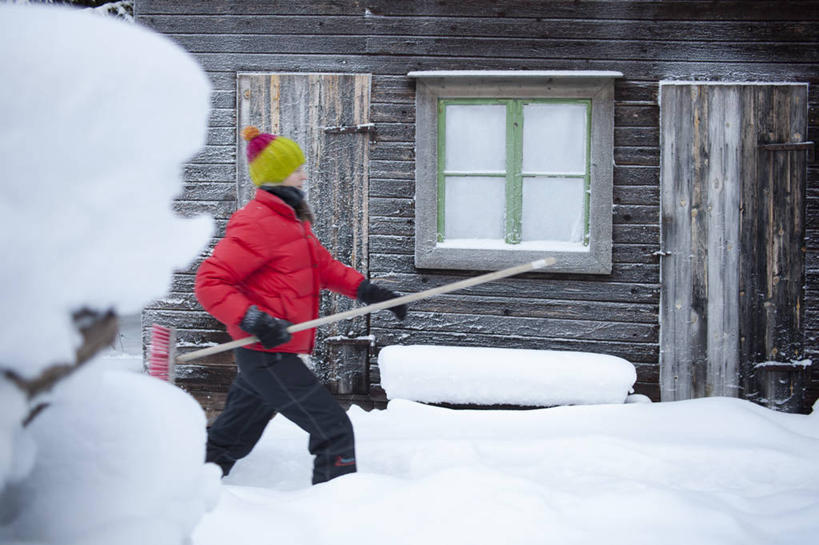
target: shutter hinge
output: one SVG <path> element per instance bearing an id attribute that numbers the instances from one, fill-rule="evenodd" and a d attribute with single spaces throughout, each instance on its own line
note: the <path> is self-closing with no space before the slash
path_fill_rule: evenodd
<path id="1" fill-rule="evenodd" d="M 808 151 L 808 161 L 813 162 L 815 158 L 815 150 L 813 141 L 807 141 L 803 142 L 770 143 L 759 143 L 758 148 L 770 151 Z"/>
<path id="2" fill-rule="evenodd" d="M 323 127 L 323 131 L 326 133 L 339 134 L 344 134 L 368 132 L 375 132 L 375 123 L 366 123 L 364 124 L 351 125 L 329 126 Z"/>

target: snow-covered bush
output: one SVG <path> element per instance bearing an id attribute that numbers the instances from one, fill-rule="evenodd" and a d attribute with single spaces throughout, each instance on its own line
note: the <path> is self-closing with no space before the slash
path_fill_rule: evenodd
<path id="1" fill-rule="evenodd" d="M 210 218 L 185 220 L 172 213 L 171 200 L 181 191 L 181 165 L 205 143 L 210 85 L 196 61 L 169 40 L 143 28 L 84 10 L 50 6 L 0 4 L 0 184 L 0 244 L 5 260 L 0 272 L 0 296 L 4 309 L 0 343 L 0 541 L 79 543 L 149 543 L 156 545 L 184 542 L 205 510 L 214 503 L 219 478 L 214 466 L 204 465 L 205 419 L 200 407 L 185 392 L 145 376 L 109 369 L 93 361 L 72 373 L 82 339 L 73 321 L 79 309 L 132 313 L 167 291 L 172 270 L 187 264 L 203 249 L 213 229 Z"/>

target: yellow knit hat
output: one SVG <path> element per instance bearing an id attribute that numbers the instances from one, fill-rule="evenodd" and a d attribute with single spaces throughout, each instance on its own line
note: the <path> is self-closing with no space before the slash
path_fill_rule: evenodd
<path id="1" fill-rule="evenodd" d="M 288 138 L 260 132 L 256 126 L 247 126 L 242 131 L 242 137 L 248 142 L 247 149 L 247 158 L 250 178 L 256 186 L 280 183 L 302 165 L 305 161 L 302 151 L 296 142 Z"/>

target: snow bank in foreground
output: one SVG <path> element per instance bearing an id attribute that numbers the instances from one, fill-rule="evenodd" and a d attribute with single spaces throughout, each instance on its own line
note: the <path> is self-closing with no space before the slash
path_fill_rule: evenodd
<path id="1" fill-rule="evenodd" d="M 630 362 L 614 356 L 577 352 L 471 347 L 409 345 L 411 346 L 387 346 L 380 351 L 378 359 L 382 386 L 390 399 L 403 399 L 426 402 L 446 402 L 458 404 L 510 404 L 530 406 L 613 403 L 623 403 L 636 381 L 636 370 Z"/>
<path id="2" fill-rule="evenodd" d="M 32 472 L 5 502 L 17 504 L 19 513 L 11 529 L 13 534 L 32 540 L 60 543 L 133 545 L 182 544 L 203 515 L 218 502 L 220 470 L 213 464 L 204 465 L 205 415 L 195 400 L 167 383 L 133 372 L 103 370 L 102 364 L 93 364 L 58 387 L 49 406 L 31 423 L 30 432 L 37 444 L 38 455 Z"/>
<path id="3" fill-rule="evenodd" d="M 310 488 L 310 457 L 305 448 L 306 434 L 285 418 L 274 417 L 254 451 L 234 467 L 216 510 L 205 516 L 193 535 L 195 545 L 286 543 L 290 545 L 328 545 L 348 542 L 363 545 L 476 545 L 589 545 L 785 545 L 814 542 L 819 530 L 819 423 L 814 416 L 779 413 L 737 399 L 713 398 L 667 403 L 570 406 L 526 411 L 455 411 L 401 400 L 391 401 L 385 411 L 365 412 L 355 406 L 348 412 L 355 426 L 359 472 Z"/>
<path id="4" fill-rule="evenodd" d="M 168 39 L 138 26 L 74 9 L 26 5 L 0 4 L 0 181 L 3 197 L 0 201 L 0 242 L 5 258 L 0 273 L 0 295 L 5 313 L 0 317 L 0 362 L 29 378 L 54 362 L 72 362 L 79 339 L 71 323 L 71 312 L 83 306 L 101 309 L 114 308 L 121 314 L 135 312 L 168 289 L 170 270 L 187 265 L 205 245 L 213 229 L 211 218 L 184 220 L 173 213 L 169 202 L 181 191 L 180 166 L 205 143 L 210 85 L 194 58 Z"/>
<path id="5" fill-rule="evenodd" d="M 45 6 L 0 4 L 0 243 L 4 257 L 0 279 L 0 433 L 0 542 L 120 545 L 126 544 L 179 545 L 186 542 L 196 522 L 214 501 L 219 484 L 217 467 L 204 465 L 204 414 L 196 402 L 181 390 L 133 373 L 105 372 L 95 362 L 35 400 L 28 400 L 15 385 L 1 378 L 6 371 L 30 380 L 52 364 L 73 362 L 79 340 L 70 315 L 82 307 L 131 313 L 166 292 L 173 270 L 189 263 L 206 245 L 213 227 L 210 217 L 186 220 L 172 213 L 171 199 L 181 191 L 181 165 L 204 144 L 209 108 L 210 82 L 193 58 L 173 42 L 146 29 L 74 9 Z M 40 401 L 48 404 L 25 429 L 20 425 Z"/>

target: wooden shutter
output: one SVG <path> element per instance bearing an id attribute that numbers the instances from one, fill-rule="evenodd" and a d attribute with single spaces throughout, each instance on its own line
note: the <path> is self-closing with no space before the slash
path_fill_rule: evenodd
<path id="1" fill-rule="evenodd" d="M 298 142 L 305 154 L 308 179 L 305 189 L 316 219 L 314 230 L 322 243 L 337 259 L 367 275 L 367 217 L 369 138 L 368 129 L 369 121 L 371 76 L 366 74 L 283 73 L 238 74 L 238 119 L 237 142 L 238 158 L 237 177 L 239 206 L 244 205 L 253 195 L 255 188 L 248 177 L 244 142 L 239 133 L 245 125 L 256 125 L 261 131 L 286 136 Z M 340 335 L 366 335 L 367 319 L 362 317 L 321 328 L 319 332 L 319 343 L 315 358 L 320 363 L 324 358 L 324 337 Z M 321 299 L 321 315 L 327 315 L 350 309 L 356 304 L 346 297 L 327 293 Z"/>
<path id="2" fill-rule="evenodd" d="M 803 310 L 806 158 L 804 152 L 777 152 L 765 149 L 765 144 L 803 141 L 807 126 L 807 85 L 739 85 L 679 84 L 673 82 L 661 87 L 662 166 L 661 170 L 662 242 L 665 253 L 661 266 L 661 390 L 664 401 L 714 395 L 738 395 L 759 400 L 766 394 L 758 392 L 754 379 L 756 364 L 767 361 L 788 362 L 801 359 L 803 347 Z"/>

